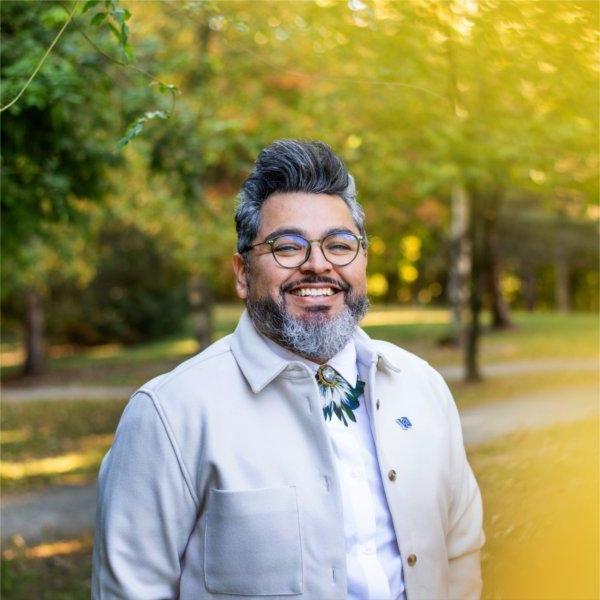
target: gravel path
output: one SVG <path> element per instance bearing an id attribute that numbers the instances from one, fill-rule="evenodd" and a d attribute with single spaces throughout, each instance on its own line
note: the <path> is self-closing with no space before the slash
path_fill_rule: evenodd
<path id="1" fill-rule="evenodd" d="M 508 401 L 492 402 L 464 409 L 460 412 L 465 446 L 472 446 L 489 441 L 522 429 L 541 429 L 555 424 L 572 422 L 582 420 L 598 414 L 600 410 L 600 398 L 599 389 L 592 387 L 575 388 L 565 387 L 553 391 L 551 396 L 546 393 L 535 393 Z"/>
<path id="2" fill-rule="evenodd" d="M 41 386 L 22 388 L 2 387 L 1 392 L 2 401 L 15 402 L 24 402 L 36 400 L 97 400 L 112 399 L 125 400 L 134 392 L 135 388 L 124 386 L 96 386 L 67 385 L 63 386 Z M 484 377 L 532 372 L 581 371 L 599 371 L 598 361 L 592 360 L 545 360 L 543 361 L 527 361 L 499 363 L 486 366 L 482 369 Z M 438 369 L 447 381 L 457 381 L 463 378 L 463 366 L 446 366 Z"/>
<path id="3" fill-rule="evenodd" d="M 599 414 L 599 390 L 594 387 L 575 388 L 565 387 L 549 393 L 534 393 L 508 401 L 500 401 L 467 408 L 460 412 L 466 446 L 473 446 L 522 429 L 538 429 L 562 422 L 577 421 Z M 3 545 L 15 534 L 21 535 L 28 544 L 44 540 L 77 535 L 92 530 L 94 521 L 96 486 L 78 487 L 57 487 L 34 493 L 28 493 L 3 499 L 0 510 L 1 538 Z M 546 363 L 520 363 L 511 365 L 512 369 L 500 364 L 486 368 L 487 375 L 542 370 L 573 369 L 575 364 L 584 369 L 598 368 L 596 364 L 579 362 L 571 364 L 561 361 L 555 365 L 550 366 Z M 14 401 L 23 401 L 29 399 L 22 396 L 10 398 Z M 130 391 L 119 393 L 117 397 L 126 398 Z M 452 379 L 452 373 L 446 370 L 445 377 Z M 73 398 L 86 398 L 81 393 Z M 116 397 L 107 393 L 106 398 Z M 66 398 L 63 387 L 62 398 Z"/>
<path id="4" fill-rule="evenodd" d="M 48 400 L 52 401 L 65 400 L 126 400 L 135 390 L 130 387 L 118 386 L 95 386 L 67 385 L 65 386 L 43 386 L 23 388 L 2 388 L 1 398 L 3 402 L 26 402 L 40 400 Z"/>
<path id="5" fill-rule="evenodd" d="M 2 545 L 14 535 L 18 534 L 29 544 L 45 540 L 73 537 L 92 530 L 95 517 L 96 485 L 88 486 L 69 486 L 53 487 L 40 492 L 30 492 L 3 499 L 0 510 L 1 536 Z"/>

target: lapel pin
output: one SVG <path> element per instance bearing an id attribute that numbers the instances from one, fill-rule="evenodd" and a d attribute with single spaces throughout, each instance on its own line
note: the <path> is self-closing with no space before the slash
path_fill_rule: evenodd
<path id="1" fill-rule="evenodd" d="M 406 416 L 396 419 L 397 424 L 398 424 L 403 428 L 401 429 L 407 430 L 411 428 L 412 427 L 412 423 L 411 422 Z"/>

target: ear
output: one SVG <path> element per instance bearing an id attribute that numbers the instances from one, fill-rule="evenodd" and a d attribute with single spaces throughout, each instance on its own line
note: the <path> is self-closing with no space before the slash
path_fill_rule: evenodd
<path id="1" fill-rule="evenodd" d="M 233 267 L 235 275 L 235 286 L 238 297 L 244 300 L 248 297 L 248 289 L 246 275 L 247 264 L 241 254 L 237 253 L 233 257 Z"/>

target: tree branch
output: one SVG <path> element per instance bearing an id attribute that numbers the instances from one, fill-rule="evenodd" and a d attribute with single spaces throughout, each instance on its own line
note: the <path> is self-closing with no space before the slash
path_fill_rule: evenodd
<path id="1" fill-rule="evenodd" d="M 52 50 L 73 18 L 76 9 L 79 3 L 79 0 L 75 0 L 73 7 L 68 16 L 67 20 L 63 25 L 46 51 L 30 77 L 13 100 L 0 108 L 0 113 L 6 110 L 15 104 L 26 90 L 39 71 Z"/>

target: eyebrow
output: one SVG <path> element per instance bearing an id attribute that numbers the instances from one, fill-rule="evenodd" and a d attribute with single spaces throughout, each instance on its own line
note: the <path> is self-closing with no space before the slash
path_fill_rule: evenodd
<path id="1" fill-rule="evenodd" d="M 266 236 L 265 241 L 283 235 L 298 235 L 307 239 L 306 232 L 300 229 L 291 227 L 282 227 L 271 232 Z M 354 232 L 344 225 L 330 228 L 323 232 L 321 239 L 333 233 L 351 233 L 355 235 L 359 235 Z"/>

